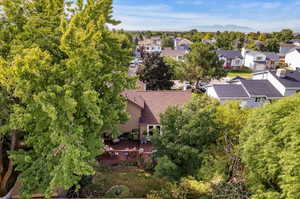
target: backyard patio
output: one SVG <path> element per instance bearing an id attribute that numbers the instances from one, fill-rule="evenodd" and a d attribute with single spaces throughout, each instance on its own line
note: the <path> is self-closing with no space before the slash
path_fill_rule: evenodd
<path id="1" fill-rule="evenodd" d="M 102 155 L 98 157 L 98 162 L 105 166 L 114 166 L 118 165 L 122 163 L 137 163 L 141 160 L 147 160 L 152 154 L 152 144 L 149 142 L 141 144 L 140 141 L 138 141 L 124 140 L 117 143 L 113 143 L 112 141 L 106 141 L 105 144 L 105 153 Z"/>

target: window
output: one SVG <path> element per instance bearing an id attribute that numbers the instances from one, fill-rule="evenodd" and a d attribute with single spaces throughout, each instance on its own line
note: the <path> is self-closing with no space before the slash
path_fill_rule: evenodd
<path id="1" fill-rule="evenodd" d="M 263 60 L 263 57 L 257 57 L 256 60 L 259 61 Z"/>
<path id="2" fill-rule="evenodd" d="M 148 125 L 147 128 L 147 135 L 149 136 L 153 136 L 154 135 L 154 131 L 157 130 L 160 132 L 161 127 L 159 126 L 161 125 Z"/>
<path id="3" fill-rule="evenodd" d="M 238 65 L 240 64 L 240 60 L 235 60 L 235 64 Z"/>

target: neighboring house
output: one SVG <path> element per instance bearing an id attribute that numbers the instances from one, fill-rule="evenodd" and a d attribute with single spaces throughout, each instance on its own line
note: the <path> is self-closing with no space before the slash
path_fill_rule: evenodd
<path id="1" fill-rule="evenodd" d="M 211 44 L 216 43 L 216 39 L 212 38 L 214 39 L 208 40 L 210 39 L 202 39 L 203 44 L 204 43 Z"/>
<path id="2" fill-rule="evenodd" d="M 271 102 L 272 100 L 281 98 L 287 96 L 289 96 L 300 91 L 300 72 L 296 71 L 289 71 L 282 69 L 267 71 L 258 72 L 253 74 L 253 79 L 248 80 L 241 78 L 237 79 L 231 83 L 227 84 L 218 84 L 210 86 L 207 90 L 207 95 L 217 99 L 222 102 L 230 100 L 237 100 L 241 101 L 241 107 L 252 107 L 259 106 L 265 102 Z"/>
<path id="3" fill-rule="evenodd" d="M 300 72 L 300 47 L 296 48 L 291 49 L 286 55 L 285 58 L 285 63 L 289 65 L 289 67 L 290 67 L 294 70 L 299 70 Z"/>
<path id="4" fill-rule="evenodd" d="M 187 51 L 189 50 L 189 46 L 193 43 L 190 40 L 182 38 L 175 38 L 174 41 L 174 49 L 176 50 L 180 50 Z"/>
<path id="5" fill-rule="evenodd" d="M 174 60 L 179 61 L 184 61 L 184 55 L 188 53 L 188 51 L 186 50 L 174 50 L 170 48 L 167 48 L 163 50 L 162 49 L 161 56 L 166 57 L 172 57 Z"/>
<path id="6" fill-rule="evenodd" d="M 285 63 L 285 57 L 288 52 L 292 49 L 298 46 L 294 45 L 295 44 L 280 44 L 279 54 L 280 58 L 280 62 L 283 63 Z"/>
<path id="7" fill-rule="evenodd" d="M 278 53 L 272 52 L 262 52 L 266 57 L 266 64 L 268 69 L 275 69 L 277 64 L 280 62 L 280 55 Z"/>
<path id="8" fill-rule="evenodd" d="M 289 96 L 300 91 L 300 72 L 298 71 L 289 70 L 281 69 L 277 69 L 279 70 L 265 71 L 254 73 L 253 74 L 253 79 L 257 79 L 259 80 L 263 79 L 267 80 L 280 92 L 282 96 Z"/>
<path id="9" fill-rule="evenodd" d="M 130 115 L 130 119 L 124 124 L 119 126 L 119 130 L 123 133 L 137 131 L 140 133 L 140 137 L 145 136 L 149 136 L 153 135 L 153 130 L 156 129 L 160 130 L 160 114 L 166 111 L 168 107 L 177 105 L 181 106 L 189 102 L 192 96 L 191 91 L 146 91 L 142 89 L 137 90 L 130 90 L 126 91 L 121 95 L 126 98 L 127 102 L 127 110 Z"/>
<path id="10" fill-rule="evenodd" d="M 247 49 L 243 48 L 242 51 L 242 55 L 244 59 L 244 66 L 249 68 L 253 71 L 262 71 L 267 69 L 267 57 L 264 53 Z"/>
<path id="11" fill-rule="evenodd" d="M 243 58 L 241 52 L 237 50 L 216 50 L 217 55 L 218 53 L 219 59 L 220 59 L 224 61 L 224 68 L 229 69 L 239 69 L 243 64 Z"/>
<path id="12" fill-rule="evenodd" d="M 139 41 L 138 43 L 139 49 L 143 48 L 145 52 L 151 53 L 156 52 L 161 52 L 162 49 L 161 44 L 161 38 L 158 36 L 154 36 L 156 37 L 152 37 L 148 39 L 142 40 L 144 41 Z"/>
<path id="13" fill-rule="evenodd" d="M 300 39 L 293 39 L 288 42 L 296 46 L 300 46 Z"/>

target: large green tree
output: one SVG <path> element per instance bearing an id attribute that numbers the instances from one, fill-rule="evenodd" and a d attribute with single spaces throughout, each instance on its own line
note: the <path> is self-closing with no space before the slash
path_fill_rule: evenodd
<path id="1" fill-rule="evenodd" d="M 1 4 L 2 8 L 0 24 L 0 54 L 0 102 L 1 106 L 0 123 L 0 197 L 9 194 L 16 181 L 16 177 L 21 173 L 18 180 L 22 183 L 22 195 L 30 197 L 30 193 L 37 192 L 45 193 L 48 197 L 57 188 L 68 188 L 78 183 L 82 176 L 94 174 L 95 157 L 103 152 L 103 142 L 101 138 L 102 133 L 106 131 L 117 132 L 116 125 L 124 121 L 127 117 L 125 110 L 125 103 L 120 95 L 123 90 L 131 86 L 133 81 L 127 77 L 127 66 L 130 60 L 130 49 L 127 49 L 123 39 L 119 39 L 119 34 L 113 33 L 108 29 L 107 24 L 114 24 L 118 23 L 111 18 L 112 8 L 112 0 L 89 0 L 85 2 L 79 0 L 69 7 L 64 0 L 2 0 Z"/>
<path id="2" fill-rule="evenodd" d="M 153 137 L 153 143 L 157 151 L 155 154 L 158 160 L 158 164 L 155 168 L 156 175 L 174 180 L 177 180 L 185 176 L 197 176 L 198 169 L 203 165 L 203 157 L 206 151 L 214 142 L 215 144 L 219 134 L 219 128 L 216 122 L 216 108 L 219 103 L 207 97 L 195 97 L 194 100 L 183 108 L 175 107 L 171 108 L 161 116 L 162 136 L 157 134 Z"/>
<path id="3" fill-rule="evenodd" d="M 247 182 L 252 193 L 252 199 L 271 199 L 275 198 L 294 199 L 300 198 L 300 119 L 299 121 L 300 113 L 300 94 L 283 99 L 274 103 L 258 109 L 252 112 L 240 137 L 241 145 L 242 159 L 245 165 L 246 169 Z"/>
<path id="4" fill-rule="evenodd" d="M 221 60 L 219 58 L 215 51 L 213 51 L 212 47 L 209 45 L 201 43 L 195 43 L 191 45 L 191 52 L 185 55 L 185 61 L 183 67 L 182 74 L 182 79 L 187 80 L 192 82 L 196 82 L 197 87 L 199 83 L 199 82 L 203 81 L 204 82 L 208 82 L 213 79 L 219 79 L 226 76 L 227 74 L 223 66 L 224 62 Z"/>
<path id="5" fill-rule="evenodd" d="M 167 64 L 164 61 L 163 57 L 161 57 L 159 53 L 146 53 L 144 57 L 142 66 L 139 68 L 138 73 L 140 80 L 144 82 L 146 85 L 146 89 L 149 90 L 170 90 L 174 83 L 171 81 L 173 77 L 173 71 L 171 67 Z"/>

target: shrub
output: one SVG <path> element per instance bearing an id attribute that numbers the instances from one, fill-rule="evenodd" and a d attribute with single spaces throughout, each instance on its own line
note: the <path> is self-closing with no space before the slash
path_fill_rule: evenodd
<path id="1" fill-rule="evenodd" d="M 133 195 L 130 192 L 129 188 L 123 185 L 116 185 L 112 187 L 106 192 L 105 197 L 114 198 L 123 198 L 130 197 Z"/>

